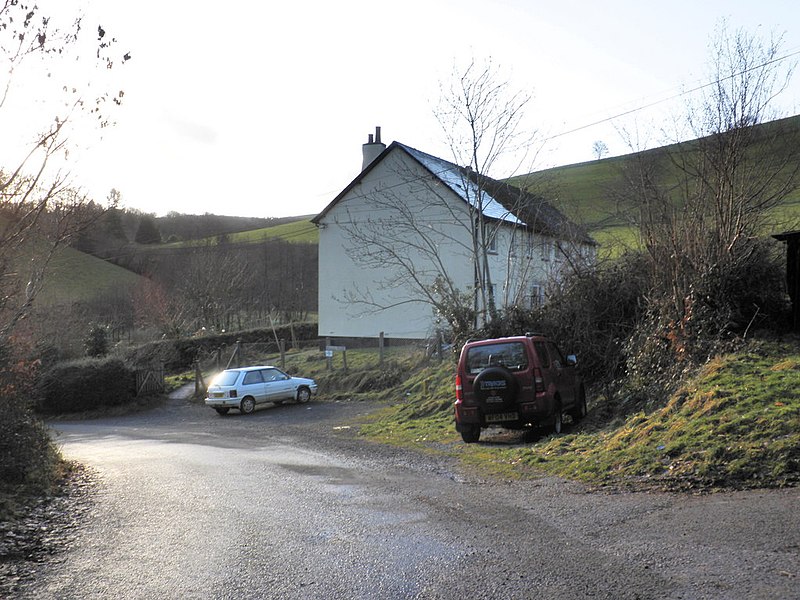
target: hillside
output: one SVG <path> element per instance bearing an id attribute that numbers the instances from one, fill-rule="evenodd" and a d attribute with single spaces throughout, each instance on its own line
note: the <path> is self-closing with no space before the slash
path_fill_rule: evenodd
<path id="1" fill-rule="evenodd" d="M 88 300 L 112 291 L 118 291 L 132 288 L 141 282 L 142 278 L 134 273 L 109 262 L 71 248 L 63 248 L 55 255 L 47 269 L 42 292 L 37 298 L 38 304 L 69 303 Z"/>
<path id="2" fill-rule="evenodd" d="M 249 243 L 255 243 L 269 239 L 281 239 L 288 242 L 295 243 L 318 243 L 319 237 L 317 228 L 306 216 L 298 220 L 249 231 L 232 234 L 227 238 L 232 242 Z"/>
<path id="3" fill-rule="evenodd" d="M 621 185 L 623 172 L 630 169 L 642 155 L 651 155 L 667 162 L 667 154 L 678 150 L 689 151 L 693 148 L 692 142 L 681 145 L 672 145 L 637 153 L 552 168 L 514 177 L 508 180 L 513 184 L 543 194 L 572 219 L 586 227 L 597 241 L 603 244 L 635 240 L 633 231 L 626 222 L 625 213 L 617 204 L 614 191 Z M 770 145 L 771 151 L 780 150 L 788 144 L 794 144 L 800 131 L 800 115 L 758 125 L 755 129 L 766 137 L 777 133 L 777 143 Z M 800 189 L 798 189 L 773 213 L 768 234 L 800 226 Z"/>
<path id="4" fill-rule="evenodd" d="M 166 248 L 181 248 L 220 242 L 224 242 L 232 244 L 255 244 L 269 240 L 282 240 L 290 243 L 305 244 L 317 244 L 319 238 L 316 226 L 310 222 L 310 217 L 304 216 L 283 220 L 278 224 L 245 231 L 241 231 L 219 235 L 213 235 L 202 238 L 141 247 L 140 250 L 144 252 Z"/>
<path id="5" fill-rule="evenodd" d="M 213 236 L 224 235 L 270 227 L 296 220 L 299 217 L 279 218 L 264 218 L 227 216 L 212 214 L 195 215 L 171 213 L 166 216 L 155 219 L 156 224 L 164 240 L 175 238 L 180 240 L 201 239 Z M 131 234 L 128 239 L 134 239 Z"/>

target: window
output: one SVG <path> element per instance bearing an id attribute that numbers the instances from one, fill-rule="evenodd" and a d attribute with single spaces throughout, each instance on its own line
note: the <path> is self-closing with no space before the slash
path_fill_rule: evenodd
<path id="1" fill-rule="evenodd" d="M 243 384 L 246 385 L 261 383 L 263 382 L 262 377 L 260 371 L 251 371 L 246 373 L 243 380 Z"/>
<path id="2" fill-rule="evenodd" d="M 540 364 L 543 369 L 546 369 L 550 367 L 550 361 L 549 356 L 547 352 L 545 343 L 540 341 L 534 343 L 534 347 L 539 358 Z"/>
<path id="3" fill-rule="evenodd" d="M 261 371 L 264 381 L 268 382 L 277 381 L 285 379 L 284 373 L 277 369 L 265 369 Z"/>
<path id="4" fill-rule="evenodd" d="M 497 254 L 497 232 L 495 232 L 488 238 L 487 248 L 487 252 L 493 254 Z"/>
<path id="5" fill-rule="evenodd" d="M 510 342 L 508 343 L 500 343 L 481 346 L 473 346 L 468 350 L 467 359 L 467 366 L 470 373 L 477 373 L 490 366 L 503 366 L 513 371 L 518 371 L 528 369 L 528 360 L 527 353 L 523 344 L 518 342 Z"/>
<path id="6" fill-rule="evenodd" d="M 541 286 L 537 284 L 531 285 L 530 300 L 530 304 L 531 308 L 535 308 L 541 306 L 543 303 L 543 290 Z"/>
<path id="7" fill-rule="evenodd" d="M 550 261 L 553 254 L 553 244 L 551 240 L 543 239 L 541 247 L 542 257 L 542 261 Z"/>
<path id="8" fill-rule="evenodd" d="M 534 253 L 535 243 L 535 237 L 532 233 L 528 233 L 526 237 L 526 257 L 533 257 Z"/>
<path id="9" fill-rule="evenodd" d="M 557 368 L 561 368 L 566 366 L 566 362 L 557 346 L 553 342 L 548 342 L 548 347 L 552 359 L 554 364 Z"/>

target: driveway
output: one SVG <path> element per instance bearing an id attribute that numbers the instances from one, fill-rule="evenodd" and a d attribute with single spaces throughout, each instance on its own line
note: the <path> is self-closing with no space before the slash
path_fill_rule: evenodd
<path id="1" fill-rule="evenodd" d="M 592 493 L 580 485 L 549 477 L 523 482 L 492 481 L 462 470 L 447 460 L 392 449 L 358 439 L 350 425 L 375 408 L 368 402 L 319 402 L 271 407 L 249 415 L 218 416 L 213 410 L 175 398 L 161 408 L 122 418 L 52 424 L 66 456 L 86 464 L 92 474 L 91 500 L 65 550 L 50 557 L 15 591 L 18 598 L 509 598 L 707 599 L 800 598 L 800 494 L 798 489 L 726 493 L 699 496 L 656 493 Z"/>

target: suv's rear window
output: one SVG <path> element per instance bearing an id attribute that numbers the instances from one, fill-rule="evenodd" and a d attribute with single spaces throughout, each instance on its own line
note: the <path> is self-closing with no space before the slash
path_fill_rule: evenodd
<path id="1" fill-rule="evenodd" d="M 490 366 L 503 366 L 512 371 L 520 371 L 528 368 L 528 357 L 523 342 L 507 342 L 501 343 L 469 347 L 467 352 L 466 363 L 469 373 L 477 373 Z"/>

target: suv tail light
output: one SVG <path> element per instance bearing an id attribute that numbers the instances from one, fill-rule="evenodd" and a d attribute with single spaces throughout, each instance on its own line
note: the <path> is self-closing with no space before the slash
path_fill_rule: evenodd
<path id="1" fill-rule="evenodd" d="M 538 368 L 534 368 L 534 378 L 535 392 L 544 392 L 545 390 L 544 380 L 542 376 L 541 370 Z"/>
<path id="2" fill-rule="evenodd" d="M 463 388 L 460 374 L 459 376 L 458 374 L 455 381 L 456 401 L 459 402 L 463 402 Z"/>

